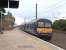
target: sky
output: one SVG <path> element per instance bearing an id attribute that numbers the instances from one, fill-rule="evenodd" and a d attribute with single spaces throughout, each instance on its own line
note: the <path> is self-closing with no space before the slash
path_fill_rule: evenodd
<path id="1" fill-rule="evenodd" d="M 31 21 L 35 19 L 36 17 L 35 18 L 35 14 L 36 2 L 38 6 L 37 5 L 38 9 L 37 8 L 38 13 L 37 11 L 38 17 L 37 15 L 38 19 L 41 18 L 45 18 L 51 20 L 53 22 L 55 20 L 62 19 L 66 19 L 66 0 L 19 0 L 19 8 L 16 9 L 6 8 L 7 13 L 8 11 L 12 13 L 12 14 L 15 18 L 15 23 L 18 25 L 25 23 L 29 21 Z"/>

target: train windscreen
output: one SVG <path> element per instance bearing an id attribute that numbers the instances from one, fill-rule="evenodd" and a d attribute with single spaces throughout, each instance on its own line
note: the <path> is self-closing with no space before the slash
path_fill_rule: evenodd
<path id="1" fill-rule="evenodd" d="M 38 27 L 51 27 L 51 23 L 45 22 L 38 22 Z"/>
<path id="2" fill-rule="evenodd" d="M 51 23 L 46 23 L 44 24 L 45 26 L 43 27 L 52 27 Z"/>
<path id="3" fill-rule="evenodd" d="M 44 22 L 38 22 L 38 27 L 44 27 Z"/>

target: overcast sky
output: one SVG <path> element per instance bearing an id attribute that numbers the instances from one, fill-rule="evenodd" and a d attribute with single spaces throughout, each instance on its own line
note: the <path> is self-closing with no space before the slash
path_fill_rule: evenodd
<path id="1" fill-rule="evenodd" d="M 57 19 L 59 19 L 66 18 L 66 0 L 19 0 L 19 8 L 17 9 L 6 9 L 6 10 L 11 12 L 15 18 L 16 19 L 15 23 L 19 25 L 25 22 L 33 20 L 34 18 L 35 20 L 35 5 L 37 2 L 38 6 L 38 18 L 44 18 L 49 19 L 53 21 Z M 24 20 L 25 18 L 25 21 Z"/>

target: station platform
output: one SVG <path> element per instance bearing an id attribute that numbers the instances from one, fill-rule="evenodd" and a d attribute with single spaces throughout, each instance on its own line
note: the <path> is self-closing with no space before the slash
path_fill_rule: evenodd
<path id="1" fill-rule="evenodd" d="M 40 39 L 36 37 L 24 32 L 25 31 L 22 31 L 18 28 L 13 29 L 15 30 L 9 31 L 4 31 L 4 33 L 2 34 L 0 34 L 0 50 L 65 50 L 61 48 L 50 43 Z"/>

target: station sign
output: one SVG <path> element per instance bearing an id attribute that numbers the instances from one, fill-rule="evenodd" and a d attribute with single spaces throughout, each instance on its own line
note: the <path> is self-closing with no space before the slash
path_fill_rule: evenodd
<path id="1" fill-rule="evenodd" d="M 0 0 L 0 8 L 8 8 L 8 0 Z"/>
<path id="2" fill-rule="evenodd" d="M 19 1 L 17 0 L 9 0 L 9 8 L 18 8 L 19 6 Z"/>
<path id="3" fill-rule="evenodd" d="M 0 8 L 9 8 L 7 7 L 12 8 L 18 8 L 19 6 L 19 0 L 0 0 Z M 8 6 L 8 4 L 9 4 L 9 5 Z"/>

